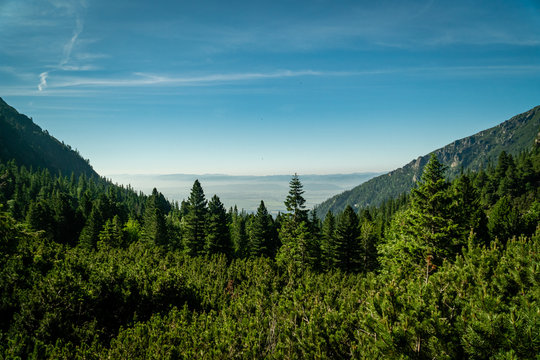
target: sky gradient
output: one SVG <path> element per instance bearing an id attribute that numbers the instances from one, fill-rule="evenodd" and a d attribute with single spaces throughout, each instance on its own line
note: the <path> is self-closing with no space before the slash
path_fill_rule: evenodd
<path id="1" fill-rule="evenodd" d="M 256 175 L 307 173 L 320 174 L 391 170 L 452 141 L 493 126 L 540 103 L 540 1 L 516 0 L 460 1 L 208 1 L 0 0 L 0 96 L 43 128 L 80 151 L 100 174 L 214 173 Z"/>

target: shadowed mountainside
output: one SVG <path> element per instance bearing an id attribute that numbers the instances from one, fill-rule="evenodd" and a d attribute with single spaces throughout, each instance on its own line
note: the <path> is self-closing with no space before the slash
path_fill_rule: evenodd
<path id="1" fill-rule="evenodd" d="M 66 175 L 73 173 L 76 175 L 84 174 L 89 177 L 95 176 L 99 176 L 90 165 L 88 160 L 83 159 L 78 152 L 52 136 L 45 130 L 43 130 L 28 117 L 20 113 L 0 98 L 0 162 L 6 162 L 14 159 L 18 165 L 23 165 L 27 167 L 40 168 L 46 168 L 53 173 L 61 172 Z"/>

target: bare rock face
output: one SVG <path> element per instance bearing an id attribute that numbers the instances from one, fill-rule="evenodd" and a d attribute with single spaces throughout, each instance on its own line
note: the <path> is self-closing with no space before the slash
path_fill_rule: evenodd
<path id="1" fill-rule="evenodd" d="M 460 158 L 458 154 L 455 154 L 452 162 L 450 166 L 452 168 L 457 168 L 461 163 Z"/>

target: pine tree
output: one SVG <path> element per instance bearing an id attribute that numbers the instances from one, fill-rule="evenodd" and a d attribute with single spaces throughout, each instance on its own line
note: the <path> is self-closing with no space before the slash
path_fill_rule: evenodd
<path id="1" fill-rule="evenodd" d="M 458 248 L 454 250 L 458 252 L 460 247 L 466 244 L 471 234 L 471 232 L 475 234 L 475 239 L 482 243 L 488 242 L 487 225 L 487 219 L 483 210 L 480 204 L 480 198 L 468 174 L 464 174 L 455 180 L 452 186 L 453 191 L 452 198 L 452 209 L 453 217 L 459 226 L 457 230 L 457 236 L 453 244 Z"/>
<path id="2" fill-rule="evenodd" d="M 227 216 L 226 211 L 218 196 L 214 195 L 208 204 L 208 208 L 206 226 L 206 236 L 205 253 L 209 255 L 219 253 L 230 255 L 232 250 L 230 233 L 227 221 Z"/>
<path id="3" fill-rule="evenodd" d="M 235 205 L 232 215 L 231 233 L 235 256 L 235 257 L 240 258 L 244 258 L 249 256 L 249 241 L 246 229 L 246 214 L 243 212 L 239 213 Z"/>
<path id="4" fill-rule="evenodd" d="M 70 196 L 64 193 L 57 192 L 52 199 L 52 210 L 54 211 L 55 231 L 55 238 L 58 242 L 71 245 L 75 245 L 75 242 L 79 235 L 82 225 L 82 221 L 80 217 L 74 209 L 73 200 Z"/>
<path id="5" fill-rule="evenodd" d="M 84 247 L 89 249 L 93 249 L 96 245 L 99 240 L 99 234 L 102 228 L 105 221 L 103 217 L 102 213 L 97 205 L 92 208 L 89 216 L 86 220 L 85 225 L 82 230 L 79 239 L 79 244 Z"/>
<path id="6" fill-rule="evenodd" d="M 289 192 L 287 198 L 286 196 L 285 204 L 287 211 L 292 212 L 294 222 L 298 224 L 302 221 L 307 221 L 307 215 L 308 211 L 305 208 L 305 200 L 303 197 L 304 192 L 303 187 L 301 183 L 297 174 L 295 173 L 291 180 L 289 184 Z"/>
<path id="7" fill-rule="evenodd" d="M 253 219 L 250 230 L 249 243 L 249 249 L 250 257 L 257 257 L 263 255 L 269 256 L 272 238 L 272 220 L 267 210 L 263 201 L 262 200 Z"/>
<path id="8" fill-rule="evenodd" d="M 168 236 L 163 203 L 161 200 L 162 195 L 154 188 L 151 196 L 147 199 L 143 222 L 143 238 L 157 245 L 166 245 L 168 241 Z"/>
<path id="9" fill-rule="evenodd" d="M 498 238 L 502 243 L 506 243 L 511 237 L 519 235 L 520 225 L 520 216 L 516 209 L 512 205 L 508 196 L 505 196 L 500 199 L 497 202 L 489 212 L 488 228 L 492 239 Z"/>
<path id="10" fill-rule="evenodd" d="M 377 232 L 376 224 L 372 221 L 368 211 L 368 216 L 363 217 L 360 221 L 359 226 L 359 266 L 361 271 L 370 271 L 375 269 L 377 265 L 377 251 L 376 247 L 377 237 L 376 231 Z"/>
<path id="11" fill-rule="evenodd" d="M 28 212 L 27 211 L 26 221 L 30 228 L 34 230 L 44 230 L 49 236 L 53 236 L 55 228 L 54 216 L 54 212 L 50 207 L 47 201 L 40 199 L 40 200 L 32 202 L 30 204 Z"/>
<path id="12" fill-rule="evenodd" d="M 347 271 L 355 271 L 359 269 L 360 260 L 359 241 L 360 233 L 358 223 L 358 219 L 356 214 L 349 204 L 342 213 L 338 216 L 335 234 L 336 242 L 335 253 L 333 257 L 337 260 L 336 266 Z"/>
<path id="13" fill-rule="evenodd" d="M 425 169 L 417 188 L 412 190 L 410 207 L 395 215 L 386 236 L 386 240 L 379 248 L 379 260 L 382 266 L 383 273 L 390 273 L 403 272 L 408 274 L 425 275 L 426 281 L 434 270 L 441 265 L 445 258 L 452 258 L 458 249 L 453 240 L 459 237 L 459 227 L 453 218 L 452 201 L 444 175 L 445 168 L 433 154 Z"/>
<path id="14" fill-rule="evenodd" d="M 115 215 L 112 220 L 110 219 L 107 220 L 102 230 L 100 231 L 99 236 L 100 241 L 112 247 L 119 247 L 123 246 L 124 242 L 124 234 L 121 221 L 118 215 Z"/>
<path id="15" fill-rule="evenodd" d="M 328 211 L 323 222 L 322 229 L 321 252 L 321 260 L 322 266 L 324 270 L 329 270 L 334 268 L 339 261 L 336 255 L 336 251 L 335 222 L 335 218 L 332 212 Z"/>
<path id="16" fill-rule="evenodd" d="M 317 270 L 322 270 L 321 257 L 321 223 L 319 218 L 318 218 L 316 209 L 313 209 L 310 213 L 310 217 L 308 222 L 309 226 L 309 231 L 311 236 L 308 239 L 307 246 L 307 250 L 308 262 L 311 268 Z"/>
<path id="17" fill-rule="evenodd" d="M 425 256 L 432 256 L 435 263 L 440 264 L 444 258 L 455 254 L 455 249 L 453 249 L 453 241 L 458 235 L 458 226 L 452 217 L 451 206 L 451 198 L 448 191 L 448 183 L 444 177 L 445 167 L 433 153 L 430 160 L 426 166 L 422 175 L 421 181 L 418 187 L 412 190 L 411 197 L 411 215 L 405 229 L 410 235 L 424 246 L 426 252 Z"/>
<path id="18" fill-rule="evenodd" d="M 297 272 L 302 270 L 312 262 L 311 255 L 309 251 L 311 246 L 314 241 L 307 214 L 309 213 L 305 208 L 305 200 L 302 196 L 304 192 L 303 187 L 296 173 L 289 184 L 290 186 L 289 193 L 284 202 L 288 212 L 282 217 L 279 232 L 279 237 L 282 244 L 277 255 L 278 263 L 287 266 L 292 266 L 290 269 Z"/>
<path id="19" fill-rule="evenodd" d="M 196 256 L 203 253 L 205 244 L 206 219 L 207 209 L 207 202 L 203 190 L 199 181 L 195 180 L 194 184 L 191 191 L 187 206 L 188 210 L 187 214 L 183 219 L 184 228 L 183 233 L 184 246 L 186 253 L 192 256 Z"/>

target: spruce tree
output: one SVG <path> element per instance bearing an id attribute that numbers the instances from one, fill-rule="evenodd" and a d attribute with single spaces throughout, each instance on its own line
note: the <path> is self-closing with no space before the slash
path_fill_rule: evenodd
<path id="1" fill-rule="evenodd" d="M 317 215 L 316 209 L 313 209 L 310 213 L 310 217 L 308 223 L 309 224 L 310 236 L 307 243 L 307 250 L 308 262 L 311 268 L 317 270 L 321 270 L 322 266 L 321 261 L 321 239 L 322 235 L 321 230 L 321 223 Z"/>
<path id="2" fill-rule="evenodd" d="M 55 238 L 58 242 L 71 245 L 75 245 L 76 240 L 82 227 L 82 223 L 81 216 L 74 210 L 74 206 L 72 205 L 73 199 L 65 193 L 57 192 L 52 199 L 52 210 L 54 211 L 55 229 Z"/>
<path id="3" fill-rule="evenodd" d="M 94 249 L 96 245 L 99 240 L 99 234 L 106 220 L 103 217 L 103 215 L 98 206 L 94 206 L 91 211 L 89 216 L 86 220 L 85 225 L 82 230 L 79 239 L 79 244 L 83 247 L 90 249 Z"/>
<path id="4" fill-rule="evenodd" d="M 519 214 L 516 208 L 512 205 L 508 196 L 505 196 L 500 199 L 497 202 L 489 212 L 488 228 L 492 239 L 498 238 L 503 243 L 505 243 L 514 236 L 519 235 L 521 222 Z"/>
<path id="5" fill-rule="evenodd" d="M 423 173 L 418 187 L 412 190 L 411 195 L 411 215 L 405 229 L 415 240 L 420 242 L 425 249 L 425 256 L 431 256 L 436 264 L 441 264 L 444 258 L 455 254 L 453 240 L 458 237 L 459 232 L 458 225 L 452 217 L 451 204 L 452 199 L 449 194 L 448 189 L 449 185 L 444 176 L 446 168 L 438 159 L 435 154 L 432 154 L 430 160 L 426 166 Z"/>
<path id="6" fill-rule="evenodd" d="M 112 247 L 119 247 L 123 246 L 124 242 L 124 234 L 121 221 L 118 215 L 115 215 L 112 220 L 110 219 L 107 220 L 102 230 L 100 231 L 99 236 L 100 241 Z"/>
<path id="7" fill-rule="evenodd" d="M 188 200 L 187 207 L 188 212 L 183 219 L 184 228 L 183 233 L 184 246 L 186 253 L 192 256 L 196 256 L 202 254 L 204 250 L 205 242 L 207 203 L 203 190 L 199 181 L 195 180 Z"/>
<path id="8" fill-rule="evenodd" d="M 444 177 L 445 167 L 439 161 L 433 154 L 425 169 L 417 188 L 411 191 L 411 204 L 408 208 L 394 215 L 390 228 L 386 235 L 386 242 L 379 247 L 379 257 L 384 273 L 392 273 L 401 272 L 423 276 L 427 280 L 432 272 L 441 264 L 445 258 L 453 258 L 459 249 L 454 242 L 459 236 L 459 225 L 453 217 L 452 200 L 447 182 Z"/>
<path id="9" fill-rule="evenodd" d="M 375 222 L 371 221 L 371 217 L 368 211 L 368 215 L 362 218 L 359 223 L 359 269 L 365 272 L 370 271 L 375 269 L 377 265 L 377 251 L 376 247 L 377 237 L 377 228 Z"/>
<path id="10" fill-rule="evenodd" d="M 249 236 L 249 249 L 250 257 L 257 257 L 263 255 L 269 255 L 272 238 L 272 220 L 267 210 L 263 201 L 262 200 L 253 219 Z"/>
<path id="11" fill-rule="evenodd" d="M 40 198 L 40 200 L 31 202 L 26 217 L 26 221 L 30 228 L 37 231 L 42 230 L 46 232 L 50 236 L 54 235 L 55 226 L 54 217 L 54 213 L 46 200 Z"/>
<path id="12" fill-rule="evenodd" d="M 165 245 L 168 241 L 168 236 L 163 204 L 161 200 L 161 195 L 154 187 L 152 194 L 147 201 L 143 221 L 143 238 L 158 245 Z"/>
<path id="13" fill-rule="evenodd" d="M 308 211 L 305 208 L 305 200 L 303 197 L 304 192 L 302 183 L 301 183 L 297 174 L 295 173 L 291 180 L 289 184 L 289 192 L 286 198 L 285 202 L 286 210 L 293 214 L 293 220 L 298 224 L 302 221 L 307 221 L 307 215 Z"/>
<path id="14" fill-rule="evenodd" d="M 289 193 L 284 203 L 287 209 L 288 213 L 283 216 L 280 224 L 279 237 L 282 244 L 278 252 L 277 257 L 278 263 L 282 265 L 289 266 L 291 271 L 297 272 L 302 270 L 312 262 L 311 255 L 309 251 L 311 244 L 314 242 L 307 214 L 309 213 L 305 208 L 305 200 L 303 197 L 304 189 L 296 173 L 289 184 L 290 186 Z"/>
<path id="15" fill-rule="evenodd" d="M 358 219 L 356 214 L 349 204 L 342 213 L 338 216 L 335 234 L 336 242 L 335 253 L 333 256 L 337 262 L 337 267 L 347 271 L 354 271 L 358 270 L 360 262 L 359 241 L 360 233 L 358 223 Z"/>
<path id="16" fill-rule="evenodd" d="M 243 211 L 239 214 L 235 205 L 232 215 L 232 229 L 231 231 L 232 241 L 234 249 L 235 257 L 239 258 L 243 258 L 249 256 L 249 241 L 246 229 L 246 215 Z"/>
<path id="17" fill-rule="evenodd" d="M 459 226 L 457 230 L 457 236 L 453 242 L 456 247 L 455 251 L 458 252 L 460 247 L 466 244 L 472 232 L 475 236 L 475 239 L 482 243 L 487 243 L 488 239 L 487 226 L 487 219 L 483 210 L 480 204 L 480 197 L 471 180 L 469 175 L 464 174 L 455 180 L 452 186 L 453 190 L 452 199 L 452 215 L 454 219 Z"/>
<path id="18" fill-rule="evenodd" d="M 322 268 L 325 270 L 329 270 L 334 268 L 339 261 L 336 254 L 335 220 L 335 218 L 332 212 L 328 211 L 323 222 L 322 229 L 321 252 L 321 258 Z"/>
<path id="19" fill-rule="evenodd" d="M 206 234 L 205 253 L 209 255 L 219 253 L 230 255 L 232 250 L 230 233 L 229 230 L 226 211 L 218 196 L 214 195 L 208 204 L 208 208 L 206 226 Z"/>

